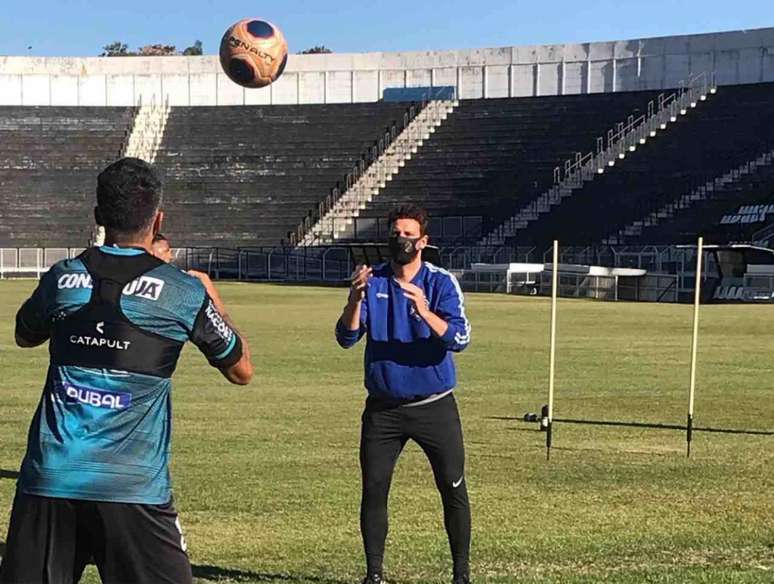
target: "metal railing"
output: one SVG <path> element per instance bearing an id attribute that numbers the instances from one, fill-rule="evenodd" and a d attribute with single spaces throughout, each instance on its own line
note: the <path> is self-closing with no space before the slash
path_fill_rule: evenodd
<path id="1" fill-rule="evenodd" d="M 717 197 L 761 168 L 769 168 L 774 161 L 774 149 L 766 142 L 766 151 L 761 154 L 756 153 L 754 160 L 749 160 L 719 176 L 708 175 L 702 178 L 695 178 L 692 182 L 694 186 L 682 195 L 663 204 L 650 204 L 639 219 L 626 225 L 609 238 L 606 243 L 620 244 L 628 236 L 639 236 L 646 227 L 651 227 L 659 224 L 662 219 L 674 217 L 677 211 L 690 208 L 694 202 L 709 200 Z"/>
<path id="2" fill-rule="evenodd" d="M 347 279 L 351 272 L 353 266 L 349 247 L 312 247 L 306 248 L 270 247 L 234 248 L 173 248 L 174 263 L 183 270 L 196 269 L 207 273 L 217 279 L 231 279 L 245 281 L 341 282 Z"/>
<path id="3" fill-rule="evenodd" d="M 418 114 L 430 103 L 424 98 L 421 102 L 413 103 L 404 111 L 400 126 L 395 121 L 382 132 L 368 149 L 361 154 L 360 158 L 345 175 L 343 179 L 343 185 L 339 182 L 332 188 L 323 200 L 304 217 L 295 230 L 288 233 L 288 243 L 292 246 L 298 245 L 313 228 L 336 204 L 339 200 L 379 158 L 399 135 L 407 128 Z"/>
<path id="4" fill-rule="evenodd" d="M 215 278 L 254 281 L 320 282 L 340 283 L 348 277 L 354 264 L 350 247 L 342 246 L 295 247 L 249 247 L 243 248 L 197 247 L 173 248 L 174 263 L 183 270 L 196 269 L 207 272 Z M 673 246 L 602 246 L 574 247 L 569 246 L 560 248 L 560 263 L 565 264 L 592 265 L 645 269 L 650 274 L 666 274 L 677 275 L 676 291 L 678 295 L 690 293 L 694 285 L 695 248 Z M 551 262 L 551 248 L 496 246 L 447 246 L 439 249 L 442 266 L 456 273 L 469 270 L 473 264 L 503 265 L 513 263 L 533 263 L 542 264 Z M 38 278 L 59 260 L 76 257 L 85 248 L 0 248 L 0 278 Z M 705 277 L 718 271 L 710 253 L 705 258 Z"/>
<path id="5" fill-rule="evenodd" d="M 596 275 L 560 270 L 558 277 L 558 296 L 568 298 L 579 298 L 613 301 L 679 302 L 680 297 L 677 285 L 679 276 L 672 274 L 649 274 L 643 277 L 631 277 L 611 275 Z M 495 266 L 463 271 L 459 275 L 462 288 L 468 292 L 495 292 L 519 295 L 550 296 L 552 288 L 552 273 L 550 265 L 545 269 L 540 268 L 535 271 L 511 272 L 504 266 Z"/>
<path id="6" fill-rule="evenodd" d="M 755 232 L 752 237 L 753 242 L 758 243 L 765 243 L 771 240 L 774 236 L 774 221 L 768 225 Z"/>
<path id="7" fill-rule="evenodd" d="M 340 235 L 347 231 L 352 219 L 358 216 L 361 211 L 387 184 L 406 162 L 410 158 L 451 112 L 456 105 L 456 101 L 446 101 L 430 100 L 412 119 L 404 118 L 404 129 L 395 135 L 369 167 L 352 182 L 346 185 L 346 190 L 340 193 L 334 204 L 326 212 L 307 232 L 304 238 L 296 243 L 299 245 L 328 245 L 335 244 Z"/>
<path id="8" fill-rule="evenodd" d="M 433 243 L 468 245 L 473 245 L 481 238 L 484 221 L 483 216 L 467 216 L 452 215 L 431 217 L 428 233 Z M 386 241 L 389 236 L 391 225 L 386 217 L 339 217 L 331 219 L 334 230 L 346 224 L 347 231 L 338 238 L 338 242 Z"/>
<path id="9" fill-rule="evenodd" d="M 13 278 L 26 278 L 33 277 L 39 279 L 52 265 L 61 260 L 76 257 L 85 249 L 81 248 L 0 248 L 0 279 Z"/>
<path id="10" fill-rule="evenodd" d="M 715 75 L 704 72 L 689 78 L 687 82 L 681 82 L 677 91 L 668 95 L 663 93 L 648 103 L 647 112 L 637 117 L 630 115 L 626 121 L 617 123 L 615 127 L 608 130 L 606 137 L 598 137 L 595 151 L 582 155 L 578 152 L 574 158 L 566 160 L 563 166 L 557 166 L 554 170 L 554 187 L 565 185 L 581 186 L 583 182 L 598 174 L 617 160 L 624 158 L 627 152 L 634 151 L 638 145 L 642 144 L 659 130 L 665 129 L 667 123 L 675 122 L 679 115 L 684 115 L 689 108 L 693 108 L 712 91 L 716 89 Z"/>
<path id="11" fill-rule="evenodd" d="M 695 108 L 700 101 L 705 100 L 707 95 L 716 91 L 717 87 L 714 73 L 701 73 L 680 84 L 676 92 L 669 94 L 663 93 L 648 103 L 647 112 L 637 117 L 632 115 L 609 130 L 605 136 L 597 138 L 595 151 L 584 154 L 580 152 L 560 166 L 554 167 L 553 187 L 522 208 L 519 212 L 489 234 L 486 239 L 490 243 L 496 240 L 500 242 L 539 217 L 575 189 L 579 188 L 609 167 L 614 166 L 617 160 L 625 158 L 627 154 L 667 127 L 668 123 L 675 122 L 679 115 L 685 115 L 690 108 Z"/>

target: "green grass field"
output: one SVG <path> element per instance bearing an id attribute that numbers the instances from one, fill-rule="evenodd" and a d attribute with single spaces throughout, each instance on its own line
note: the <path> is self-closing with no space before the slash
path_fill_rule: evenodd
<path id="1" fill-rule="evenodd" d="M 468 310 L 473 326 L 473 343 L 457 360 L 460 381 L 458 395 L 466 436 L 469 486 L 474 520 L 472 567 L 475 582 L 774 583 L 774 437 L 697 434 L 692 459 L 686 460 L 683 432 L 557 424 L 551 463 L 545 461 L 544 437 L 535 426 L 507 419 L 538 409 L 546 400 L 549 303 L 544 299 L 469 294 Z M 362 346 L 346 352 L 337 347 L 331 332 L 345 296 L 343 290 L 242 284 L 221 285 L 226 304 L 252 344 L 257 375 L 247 388 L 229 387 L 192 347 L 187 348 L 175 378 L 174 403 L 173 474 L 176 498 L 198 581 L 355 583 L 363 574 L 358 518 L 360 482 L 357 449 L 362 403 Z M 603 303 L 565 300 L 560 302 L 556 417 L 683 423 L 686 413 L 692 308 L 688 306 Z M 702 313 L 696 417 L 697 425 L 774 429 L 774 310 L 765 306 L 707 306 Z M 393 486 L 386 570 L 390 583 L 450 581 L 450 562 L 439 502 L 428 464 L 417 447 L 410 444 L 399 463 Z M 14 490 L 11 472 L 17 470 L 25 445 L 27 427 L 39 397 L 47 361 L 47 349 L 19 350 L 12 343 L 13 314 L 32 287 L 32 282 L 4 282 L 0 284 L 0 412 L 0 539 L 4 538 Z M 95 569 L 90 568 L 85 581 L 98 582 Z"/>

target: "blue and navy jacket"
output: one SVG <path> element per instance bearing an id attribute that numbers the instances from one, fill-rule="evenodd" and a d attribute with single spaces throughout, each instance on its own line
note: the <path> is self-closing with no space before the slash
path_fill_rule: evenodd
<path id="1" fill-rule="evenodd" d="M 348 331 L 339 319 L 336 328 L 336 339 L 343 348 L 350 348 L 364 336 L 368 336 L 365 354 L 365 386 L 370 395 L 392 401 L 410 401 L 453 389 L 457 383 L 452 353 L 464 350 L 470 342 L 471 327 L 465 313 L 463 294 L 456 278 L 450 273 L 425 261 L 412 283 L 423 289 L 431 310 L 448 323 L 448 329 L 442 337 L 437 337 L 417 313 L 396 280 L 389 263 L 375 267 L 367 286 L 361 310 L 359 330 Z"/>
<path id="2" fill-rule="evenodd" d="M 39 285 L 17 314 L 16 334 L 32 344 L 48 341 L 51 358 L 42 396 L 29 431 L 27 452 L 23 461 L 18 486 L 25 494 L 74 499 L 147 504 L 166 504 L 172 496 L 168 466 L 171 430 L 171 377 L 184 342 L 191 340 L 215 367 L 228 367 L 241 357 L 241 340 L 217 311 L 200 281 L 171 265 L 165 264 L 136 248 L 104 247 L 91 249 L 78 258 L 57 262 L 42 278 Z M 95 265 L 111 264 L 118 281 L 91 276 Z M 102 292 L 112 296 L 112 304 L 97 301 Z M 133 264 L 139 275 L 129 273 Z"/>

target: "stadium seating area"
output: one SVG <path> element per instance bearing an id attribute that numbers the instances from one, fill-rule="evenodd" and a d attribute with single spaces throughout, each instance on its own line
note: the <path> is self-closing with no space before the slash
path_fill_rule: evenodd
<path id="1" fill-rule="evenodd" d="M 189 246 L 251 247 L 277 245 L 331 190 L 393 121 L 401 125 L 407 103 L 286 106 L 180 107 L 171 110 L 156 161 L 165 178 L 166 231 L 174 243 Z M 375 225 L 396 203 L 421 201 L 431 213 L 436 244 L 471 244 L 552 185 L 554 168 L 576 153 L 595 150 L 597 137 L 629 116 L 643 114 L 656 91 L 530 98 L 464 100 L 360 215 L 354 240 L 382 240 L 385 224 Z M 543 245 L 557 237 L 566 245 L 598 244 L 706 183 L 774 148 L 774 83 L 725 87 L 643 146 L 524 229 L 508 242 L 517 245 Z M 0 247 L 79 247 L 91 237 L 94 178 L 99 169 L 119 155 L 132 124 L 133 108 L 0 107 Z M 744 206 L 774 201 L 774 169 L 765 165 L 714 192 L 713 196 L 662 216 L 657 224 L 620 238 L 625 244 L 662 244 L 691 242 L 700 231 L 717 242 L 748 240 L 764 223 L 722 220 Z"/>
<path id="2" fill-rule="evenodd" d="M 694 243 L 698 234 L 703 235 L 707 241 L 714 243 L 753 242 L 755 233 L 765 226 L 765 213 L 756 213 L 760 206 L 774 204 L 774 166 L 768 165 L 759 168 L 737 181 L 715 191 L 712 198 L 698 202 L 688 208 L 677 210 L 672 218 L 665 219 L 651 227 L 646 227 L 641 235 L 631 238 L 630 241 L 665 245 Z"/>
<path id="3" fill-rule="evenodd" d="M 133 108 L 49 107 L 4 107 L 0 108 L 0 247 L 75 247 L 87 245 L 92 233 L 96 173 L 119 155 L 133 119 Z"/>
<path id="4" fill-rule="evenodd" d="M 616 234 L 622 228 L 690 192 L 695 188 L 771 150 L 774 143 L 774 84 L 722 87 L 715 95 L 646 144 L 566 199 L 550 212 L 517 233 L 512 242 L 522 245 L 543 245 L 556 238 L 567 244 L 580 245 L 594 244 Z M 696 229 L 712 226 L 718 216 L 746 202 L 749 196 L 734 200 L 735 196 L 751 189 L 766 189 L 765 185 L 754 186 L 757 179 L 773 186 L 770 174 L 760 173 L 749 178 L 751 183 L 739 183 L 739 190 L 731 189 L 719 200 L 696 206 L 678 215 L 658 229 L 647 229 L 638 237 L 630 239 L 629 243 L 647 244 L 696 238 Z"/>
<path id="5" fill-rule="evenodd" d="M 554 168 L 561 165 L 576 152 L 591 152 L 596 146 L 596 139 L 632 114 L 638 116 L 645 112 L 649 101 L 658 97 L 655 92 L 631 92 L 627 93 L 528 98 L 464 100 L 399 173 L 359 216 L 367 218 L 383 217 L 396 203 L 420 199 L 433 217 L 458 216 L 484 217 L 477 230 L 464 238 L 473 241 L 517 211 L 519 207 L 552 186 Z"/>
<path id="6" fill-rule="evenodd" d="M 187 245 L 237 247 L 278 245 L 311 208 L 315 207 L 346 174 L 387 127 L 402 120 L 408 103 L 370 103 L 359 104 L 288 106 L 182 107 L 172 108 L 156 163 L 165 175 L 165 205 L 168 215 L 166 230 L 172 241 Z"/>

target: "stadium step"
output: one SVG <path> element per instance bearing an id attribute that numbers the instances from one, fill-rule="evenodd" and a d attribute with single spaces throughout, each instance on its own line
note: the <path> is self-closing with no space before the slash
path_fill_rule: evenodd
<path id="1" fill-rule="evenodd" d="M 516 214 L 495 229 L 480 241 L 480 245 L 501 245 L 544 215 L 550 213 L 553 207 L 561 204 L 563 200 L 571 197 L 585 185 L 619 164 L 625 164 L 627 153 L 636 151 L 639 144 L 644 144 L 649 137 L 655 137 L 658 131 L 666 130 L 669 124 L 678 122 L 678 116 L 705 99 L 708 93 L 716 93 L 708 88 L 709 76 L 700 75 L 691 79 L 684 88 L 668 96 L 660 96 L 657 103 L 653 100 L 648 107 L 648 113 L 636 118 L 632 114 L 625 122 L 621 122 L 608 132 L 606 141 L 601 137 L 597 139 L 597 150 L 583 156 L 579 153 L 572 159 L 566 161 L 565 165 L 554 169 L 554 184 L 549 190 L 521 208 Z"/>
<path id="2" fill-rule="evenodd" d="M 647 228 L 654 228 L 662 224 L 666 220 L 673 219 L 678 211 L 688 211 L 696 204 L 704 201 L 718 199 L 730 190 L 732 190 L 746 178 L 759 169 L 774 165 L 774 148 L 761 154 L 754 159 L 746 162 L 741 165 L 681 196 L 674 202 L 670 202 L 650 213 L 643 219 L 635 221 L 619 230 L 618 234 L 604 241 L 607 244 L 614 239 L 622 243 L 627 243 L 627 237 L 640 237 L 644 231 L 640 226 Z"/>
<path id="3" fill-rule="evenodd" d="M 416 116 L 356 181 L 335 201 L 324 215 L 303 236 L 298 238 L 298 246 L 307 246 L 329 244 L 339 239 L 351 236 L 350 232 L 356 217 L 377 198 L 381 190 L 387 187 L 412 158 L 424 145 L 449 116 L 457 105 L 457 101 L 431 101 Z"/>
<path id="4" fill-rule="evenodd" d="M 154 162 L 163 139 L 166 125 L 169 117 L 170 109 L 168 102 L 158 104 L 154 102 L 138 108 L 137 114 L 132 123 L 132 129 L 124 152 L 125 156 L 140 158 L 150 163 Z"/>

